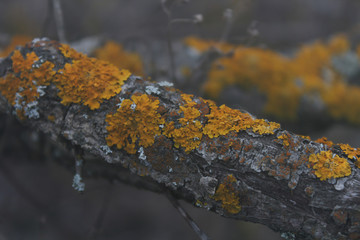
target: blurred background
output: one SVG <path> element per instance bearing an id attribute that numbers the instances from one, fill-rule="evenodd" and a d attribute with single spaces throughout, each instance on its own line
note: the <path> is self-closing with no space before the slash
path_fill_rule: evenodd
<path id="1" fill-rule="evenodd" d="M 52 147 L 45 148 L 46 137 L 23 128 L 17 122 L 7 123 L 6 116 L 1 115 L 0 128 L 1 139 L 0 192 L 0 240 L 13 239 L 184 239 L 198 239 L 165 196 L 137 189 L 120 183 L 110 184 L 106 181 L 98 179 L 85 179 L 86 190 L 82 195 L 71 188 L 73 174 L 53 161 L 48 160 L 49 151 L 59 157 L 71 157 Z M 291 54 L 302 45 L 318 39 L 326 40 L 337 33 L 344 33 L 349 39 L 351 45 L 358 44 L 360 29 L 360 2 L 355 0 L 295 0 L 291 1 L 271 0 L 194 0 L 182 1 L 140 0 L 61 0 L 66 38 L 68 42 L 75 42 L 90 36 L 113 40 L 122 44 L 130 50 L 138 49 L 133 43 L 142 42 L 144 49 L 138 51 L 143 54 L 145 62 L 149 44 L 164 57 L 165 65 L 169 65 L 167 57 L 168 26 L 170 19 L 185 19 L 172 24 L 171 37 L 174 43 L 190 36 L 218 41 L 225 40 L 232 44 L 242 44 L 246 46 L 264 48 L 284 54 Z M 49 0 L 0 0 L 0 47 L 6 48 L 12 36 L 19 35 L 57 39 L 57 35 L 54 18 L 49 13 Z M 280 234 L 258 224 L 231 220 L 181 202 L 195 220 L 211 239 L 274 240 L 281 239 Z M 344 142 L 356 147 L 360 142 L 359 125 L 342 121 L 332 121 L 325 127 L 297 128 L 298 122 L 292 123 L 286 120 L 265 115 L 268 119 L 277 121 L 294 132 L 309 135 L 315 139 L 324 136 L 335 142 Z M 232 106 L 245 106 L 248 111 L 252 112 L 251 106 L 257 103 L 237 102 Z M 219 102 L 229 103 L 229 99 L 220 98 Z M 155 77 L 160 76 L 145 72 L 145 76 Z M 184 87 L 186 91 L 197 92 L 197 90 Z M 195 24 L 190 20 L 198 19 L 199 23 Z M 247 98 L 239 98 L 247 102 Z"/>
<path id="2" fill-rule="evenodd" d="M 315 2 L 310 0 L 295 0 L 291 1 L 273 0 L 225 0 L 221 1 L 209 0 L 189 0 L 185 1 L 176 1 L 172 8 L 173 18 L 191 18 L 196 14 L 203 14 L 203 21 L 200 25 L 188 24 L 178 24 L 173 33 L 173 38 L 182 38 L 189 35 L 197 35 L 201 37 L 217 40 L 221 38 L 226 22 L 223 15 L 226 9 L 233 9 L 234 20 L 228 40 L 235 43 L 240 43 L 247 34 L 248 29 L 255 21 L 259 34 L 259 42 L 272 48 L 286 50 L 297 46 L 305 42 L 320 38 L 327 38 L 335 33 L 349 31 L 358 26 L 359 15 L 358 17 L 359 2 L 352 0 L 337 1 L 333 0 L 319 0 Z M 120 1 L 112 0 L 97 1 L 93 0 L 61 0 L 65 22 L 66 35 L 69 42 L 93 35 L 104 35 L 121 42 L 127 39 L 139 37 L 149 39 L 164 40 L 166 34 L 167 16 L 162 9 L 161 0 L 124 0 Z M 34 36 L 45 35 L 52 38 L 56 37 L 53 23 L 45 22 L 47 20 L 48 0 L 1 0 L 1 6 L 0 25 L 2 34 L 18 34 Z M 49 26 L 44 32 L 44 24 Z"/>

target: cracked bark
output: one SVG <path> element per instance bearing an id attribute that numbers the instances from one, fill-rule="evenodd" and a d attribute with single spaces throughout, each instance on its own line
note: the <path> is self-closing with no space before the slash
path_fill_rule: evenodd
<path id="1" fill-rule="evenodd" d="M 37 111 L 40 117 L 36 119 L 26 119 L 22 122 L 30 128 L 44 132 L 53 140 L 70 151 L 74 150 L 83 152 L 84 165 L 83 176 L 116 179 L 152 191 L 165 193 L 169 191 L 178 198 L 188 201 L 194 205 L 217 213 L 221 216 L 260 223 L 280 232 L 290 239 L 360 239 L 360 169 L 355 166 L 353 161 L 349 160 L 353 173 L 347 177 L 322 181 L 317 178 L 309 166 L 308 159 L 310 154 L 328 150 L 326 146 L 306 139 L 281 129 L 270 135 L 260 135 L 249 130 L 231 133 L 212 139 L 204 135 L 199 146 L 188 154 L 181 148 L 174 148 L 172 140 L 162 135 L 156 137 L 153 145 L 144 149 L 145 159 L 138 153 L 131 154 L 112 146 L 109 152 L 105 138 L 107 134 L 105 116 L 116 110 L 119 98 L 129 98 L 136 93 L 146 94 L 149 87 L 159 90 L 150 94 L 158 98 L 165 112 L 179 109 L 181 92 L 163 84 L 146 81 L 139 77 L 131 76 L 122 87 L 120 94 L 102 103 L 99 109 L 91 110 L 86 106 L 75 104 L 67 106 L 62 105 L 58 96 L 56 87 L 52 84 L 45 89 L 46 94 L 38 99 Z M 214 195 L 219 186 L 231 175 L 237 180 L 232 184 L 234 194 L 238 197 L 241 210 L 237 213 L 230 213 L 221 202 L 214 199 Z M 29 44 L 26 48 L 22 49 L 23 53 L 34 51 L 40 58 L 53 62 L 58 69 L 64 66 L 64 57 L 56 51 L 56 44 L 44 40 L 43 44 Z M 12 70 L 12 61 L 8 58 L 0 62 L 0 78 Z M 0 111 L 13 114 L 14 110 L 4 97 L 0 95 Z M 277 137 L 287 133 L 291 141 L 287 147 Z M 341 150 L 335 146 L 332 151 L 340 156 L 344 156 Z M 49 114 L 56 117 L 54 121 L 48 119 Z M 202 102 L 200 98 L 193 97 L 195 102 Z"/>

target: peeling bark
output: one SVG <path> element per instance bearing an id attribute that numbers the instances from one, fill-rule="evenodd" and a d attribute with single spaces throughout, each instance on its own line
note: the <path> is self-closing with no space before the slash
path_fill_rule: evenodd
<path id="1" fill-rule="evenodd" d="M 145 94 L 157 99 L 161 108 L 160 113 L 165 120 L 177 122 L 181 116 L 179 109 L 183 106 L 181 92 L 171 87 L 169 83 L 158 83 L 146 81 L 140 77 L 130 76 L 121 88 L 121 92 L 108 100 L 104 100 L 98 109 L 92 110 L 87 106 L 79 104 L 62 105 L 57 88 L 53 83 L 42 90 L 46 93 L 37 99 L 36 110 L 39 116 L 32 118 L 26 117 L 21 121 L 29 127 L 43 132 L 49 135 L 51 139 L 61 144 L 65 144 L 70 151 L 74 150 L 84 161 L 83 176 L 116 179 L 156 192 L 170 192 L 178 198 L 226 217 L 260 223 L 280 232 L 289 239 L 360 239 L 360 170 L 353 159 L 349 159 L 339 146 L 335 145 L 331 147 L 324 144 L 314 142 L 279 128 L 272 133 L 262 134 L 250 128 L 245 130 L 235 131 L 212 138 L 204 134 L 195 148 L 189 151 L 183 147 L 175 147 L 173 138 L 161 134 L 156 136 L 153 145 L 146 147 L 136 145 L 136 154 L 131 154 L 115 146 L 109 147 L 106 140 L 108 134 L 106 116 L 117 111 L 122 99 L 129 99 L 133 96 Z M 329 150 L 338 156 L 346 158 L 351 167 L 351 175 L 320 181 L 308 160 L 310 155 Z M 33 51 L 40 58 L 53 63 L 56 69 L 62 69 L 66 61 L 58 49 L 58 44 L 50 41 L 34 41 L 21 50 L 22 54 Z M 211 110 L 210 105 L 202 98 L 192 97 L 200 114 L 202 127 L 208 123 L 207 115 Z M 11 57 L 0 62 L 0 77 L 4 77 L 13 71 Z M 4 96 L 0 94 L 0 111 L 14 114 L 14 109 Z"/>

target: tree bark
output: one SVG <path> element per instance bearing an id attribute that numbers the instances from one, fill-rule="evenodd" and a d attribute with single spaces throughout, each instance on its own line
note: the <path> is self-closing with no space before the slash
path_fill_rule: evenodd
<path id="1" fill-rule="evenodd" d="M 121 87 L 121 92 L 110 98 L 101 102 L 99 108 L 92 110 L 86 105 L 79 103 L 64 104 L 58 94 L 59 89 L 54 82 L 42 89 L 44 92 L 38 96 L 36 106 L 32 108 L 38 114 L 21 116 L 5 93 L 0 96 L 0 111 L 20 116 L 23 123 L 33 129 L 41 131 L 49 135 L 51 139 L 73 151 L 78 164 L 83 161 L 83 169 L 77 172 L 80 176 L 116 179 L 156 192 L 170 192 L 176 197 L 226 217 L 260 223 L 268 226 L 289 239 L 360 239 L 360 171 L 354 159 L 350 159 L 338 145 L 330 146 L 312 141 L 277 127 L 270 131 L 257 131 L 254 126 L 213 136 L 205 133 L 203 129 L 210 123 L 211 112 L 217 107 L 210 102 L 198 97 L 188 96 L 192 101 L 184 101 L 184 95 L 178 90 L 171 87 L 169 83 L 159 83 L 146 81 L 140 77 L 130 76 Z M 157 130 L 161 133 L 156 133 L 152 144 L 141 144 L 140 137 L 135 141 L 125 140 L 134 143 L 135 148 L 133 152 L 125 147 L 119 149 L 109 141 L 109 117 L 123 106 L 125 100 L 135 101 L 133 96 L 146 96 L 152 101 L 158 101 L 157 113 L 165 123 L 157 122 Z M 61 45 L 53 41 L 39 40 L 28 44 L 19 51 L 23 56 L 34 51 L 39 59 L 53 63 L 58 75 L 66 64 L 74 64 L 72 60 L 65 57 L 59 49 Z M 351 173 L 343 177 L 331 177 L 321 180 L 309 158 L 330 150 L 332 155 L 345 158 L 351 168 Z M 0 63 L 0 80 L 5 81 L 7 75 L 13 74 L 21 79 L 21 75 L 14 70 L 14 62 L 11 55 Z M 170 122 L 174 122 L 173 128 L 182 129 L 186 143 L 191 142 L 191 146 L 179 143 L 178 135 L 166 133 Z M 191 138 L 186 128 L 197 121 L 200 125 L 200 137 Z M 185 108 L 195 109 L 200 115 L 184 124 L 180 123 L 187 113 Z M 122 116 L 125 120 L 133 117 L 131 111 L 129 116 Z M 270 122 L 264 121 L 264 126 L 269 126 Z M 135 104 L 134 109 L 141 107 Z"/>

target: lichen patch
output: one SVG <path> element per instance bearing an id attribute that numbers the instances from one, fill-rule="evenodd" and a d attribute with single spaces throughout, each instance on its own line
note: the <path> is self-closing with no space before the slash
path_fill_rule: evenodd
<path id="1" fill-rule="evenodd" d="M 137 151 L 137 146 L 148 147 L 154 143 L 156 136 L 161 134 L 161 130 L 160 125 L 165 123 L 165 121 L 157 111 L 159 104 L 159 100 L 154 100 L 145 94 L 140 95 L 133 95 L 131 99 L 125 99 L 115 113 L 111 113 L 106 116 L 106 121 L 108 125 L 106 128 L 109 133 L 106 139 L 108 145 L 111 146 L 116 145 L 118 149 L 122 149 L 131 154 L 135 154 Z M 134 104 L 137 108 L 133 108 Z"/>
<path id="2" fill-rule="evenodd" d="M 232 214 L 236 214 L 240 212 L 241 211 L 241 207 L 239 197 L 239 191 L 236 190 L 236 179 L 232 174 L 227 176 L 224 180 L 218 187 L 213 197 L 212 198 L 217 201 L 221 201 L 221 205 L 223 209 Z"/>
<path id="3" fill-rule="evenodd" d="M 326 180 L 335 178 L 339 178 L 343 177 L 348 176 L 351 174 L 351 168 L 348 162 L 345 158 L 342 158 L 330 151 L 321 151 L 320 153 L 316 154 L 311 154 L 309 158 L 309 162 L 311 167 L 315 170 L 315 175 L 322 180 Z"/>

